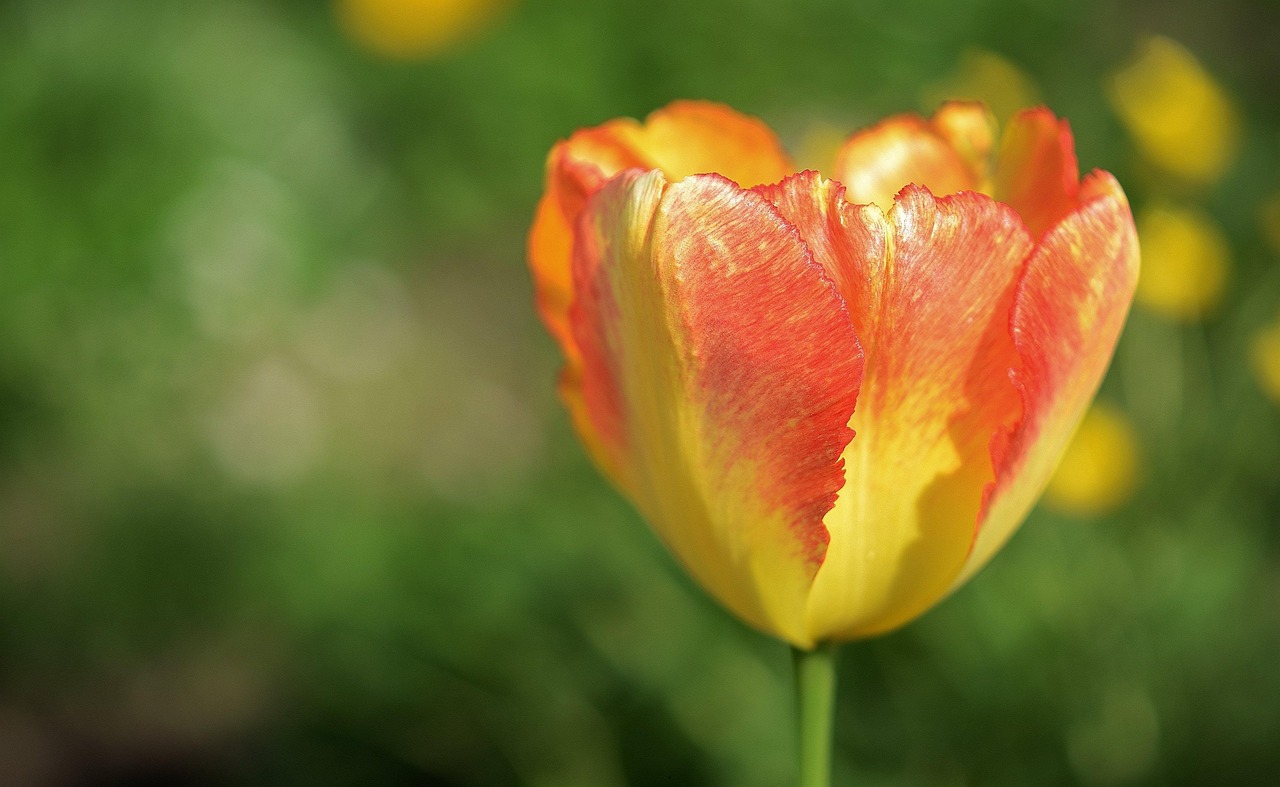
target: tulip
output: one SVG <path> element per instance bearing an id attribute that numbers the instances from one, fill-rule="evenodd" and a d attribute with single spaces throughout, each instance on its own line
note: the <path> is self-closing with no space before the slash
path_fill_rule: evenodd
<path id="1" fill-rule="evenodd" d="M 1104 376 L 1134 293 L 1138 269 L 1137 241 L 1128 202 L 1112 175 L 1098 170 L 1080 179 L 1069 127 L 1044 108 L 1016 113 L 1001 139 L 981 105 L 947 104 L 930 119 L 898 115 L 847 139 L 828 174 L 794 170 L 767 126 L 719 104 L 678 101 L 640 122 L 624 118 L 580 131 L 554 146 L 528 247 L 539 312 L 566 359 L 559 390 L 577 432 L 600 470 L 630 499 L 696 580 L 740 619 L 803 650 L 893 630 L 923 613 L 980 569 L 1014 532 L 1042 491 Z"/>

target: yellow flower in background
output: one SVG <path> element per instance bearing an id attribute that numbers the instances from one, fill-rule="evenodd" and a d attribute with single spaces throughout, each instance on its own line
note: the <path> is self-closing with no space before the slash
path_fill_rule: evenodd
<path id="1" fill-rule="evenodd" d="M 938 105 L 947 100 L 970 100 L 985 103 L 1000 122 L 1004 122 L 1020 109 L 1040 103 L 1038 91 L 1032 79 L 1013 62 L 996 53 L 981 49 L 970 49 L 964 53 L 951 73 L 922 94 L 922 103 L 927 106 Z"/>
<path id="2" fill-rule="evenodd" d="M 1229 96 L 1189 51 L 1168 38 L 1153 35 L 1140 45 L 1135 59 L 1115 75 L 1108 92 L 1113 107 L 1145 156 L 1155 165 L 1175 175 L 1197 183 L 1214 182 L 1233 161 L 1238 147 L 1240 132 L 1238 114 Z"/>
<path id="3" fill-rule="evenodd" d="M 1277 320 L 1263 329 L 1255 336 L 1251 348 L 1251 361 L 1260 386 L 1280 406 L 1280 319 Z"/>
<path id="4" fill-rule="evenodd" d="M 1259 220 L 1263 236 L 1274 251 L 1280 253 L 1280 192 L 1264 201 L 1259 210 Z"/>
<path id="5" fill-rule="evenodd" d="M 402 60 L 422 59 L 435 55 L 468 38 L 487 27 L 507 4 L 506 0 L 337 0 L 337 11 L 340 23 L 348 36 L 366 48 L 385 57 Z"/>
<path id="6" fill-rule="evenodd" d="M 1168 318 L 1181 321 L 1197 320 L 1213 310 L 1220 301 L 1230 266 L 1230 249 L 1224 233 L 1214 220 L 1199 210 L 1157 204 L 1141 212 L 1137 224 L 1143 250 L 1143 268 L 1138 282 L 1137 300 L 1150 310 Z"/>
<path id="7" fill-rule="evenodd" d="M 1077 515 L 1094 516 L 1112 511 L 1130 498 L 1136 486 L 1139 467 L 1138 442 L 1133 428 L 1124 413 L 1104 404 L 1096 404 L 1086 415 L 1045 491 L 1045 503 L 1058 510 Z"/>

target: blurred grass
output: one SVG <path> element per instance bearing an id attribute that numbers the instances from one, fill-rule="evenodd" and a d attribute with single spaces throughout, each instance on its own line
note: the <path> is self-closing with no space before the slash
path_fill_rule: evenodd
<path id="1" fill-rule="evenodd" d="M 1132 420 L 1145 462 L 1134 497 L 1105 516 L 1076 518 L 1041 510 L 981 578 L 913 626 L 843 653 L 837 776 L 863 784 L 1252 784 L 1280 777 L 1280 617 L 1280 409 L 1262 393 L 1247 360 L 1255 333 L 1280 315 L 1280 267 L 1258 218 L 1280 165 L 1280 108 L 1275 101 L 1277 13 L 1273 4 L 979 2 L 515 4 L 471 38 L 424 61 L 384 60 L 345 37 L 330 7 L 305 2 L 92 3 L 0 2 L 0 770 L 9 784 L 781 785 L 791 778 L 788 654 L 725 616 L 694 587 L 582 456 L 551 393 L 557 358 L 533 316 L 522 245 L 549 145 L 576 128 L 622 114 L 640 116 L 678 96 L 719 99 L 767 119 L 795 150 L 815 128 L 851 129 L 894 111 L 921 109 L 964 81 L 975 52 L 1011 64 L 1076 130 L 1082 165 L 1116 171 L 1135 204 L 1190 204 L 1220 225 L 1232 252 L 1221 304 L 1201 321 L 1177 322 L 1137 309 L 1103 396 Z M 1149 32 L 1177 39 L 1219 82 L 1242 119 L 1238 159 L 1214 183 L 1183 184 L 1146 159 L 1108 103 L 1108 84 Z"/>

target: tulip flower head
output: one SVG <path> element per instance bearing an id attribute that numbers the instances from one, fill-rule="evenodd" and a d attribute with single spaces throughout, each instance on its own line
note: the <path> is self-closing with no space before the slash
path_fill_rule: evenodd
<path id="1" fill-rule="evenodd" d="M 1132 299 L 1138 268 L 1137 241 L 1127 200 L 1113 177 L 1102 171 L 1079 177 L 1069 128 L 1044 108 L 1018 113 L 1000 140 L 989 113 L 979 104 L 947 104 L 930 119 L 896 116 L 848 138 L 828 173 L 795 172 L 771 131 L 761 122 L 714 103 L 677 102 L 638 122 L 624 118 L 578 132 L 553 148 L 528 248 L 540 314 L 566 358 L 559 390 L 577 431 L 600 470 L 630 499 L 697 581 L 744 621 L 802 648 L 886 632 L 919 616 L 984 565 L 1019 525 L 1038 498 L 1103 377 Z"/>

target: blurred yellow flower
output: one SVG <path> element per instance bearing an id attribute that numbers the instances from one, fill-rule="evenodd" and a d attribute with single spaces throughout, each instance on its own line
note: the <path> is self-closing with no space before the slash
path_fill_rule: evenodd
<path id="1" fill-rule="evenodd" d="M 1115 74 L 1108 91 L 1111 104 L 1143 153 L 1154 165 L 1195 183 L 1208 183 L 1217 179 L 1234 160 L 1240 134 L 1238 114 L 1229 96 L 1189 51 L 1168 38 L 1152 36 L 1140 44 L 1135 59 Z"/>
<path id="2" fill-rule="evenodd" d="M 1280 192 L 1265 200 L 1259 210 L 1259 220 L 1263 236 L 1274 251 L 1280 252 Z"/>
<path id="3" fill-rule="evenodd" d="M 1050 481 L 1045 493 L 1045 503 L 1060 511 L 1083 516 L 1100 515 L 1115 509 L 1130 498 L 1136 486 L 1139 466 L 1138 442 L 1133 428 L 1124 414 L 1106 404 L 1096 404 L 1086 415 Z"/>
<path id="4" fill-rule="evenodd" d="M 487 26 L 507 4 L 506 0 L 337 0 L 337 11 L 340 23 L 348 36 L 369 50 L 392 59 L 409 60 L 425 58 L 437 54 L 470 37 Z"/>
<path id="5" fill-rule="evenodd" d="M 1280 405 L 1280 319 L 1277 320 L 1260 331 L 1254 338 L 1251 348 L 1251 361 L 1260 385 L 1263 389 L 1276 403 Z"/>
<path id="6" fill-rule="evenodd" d="M 924 91 L 921 102 L 926 106 L 935 106 L 949 100 L 966 100 L 984 102 L 999 122 L 1006 122 L 1017 110 L 1040 103 L 1038 91 L 1033 81 L 1016 64 L 996 53 L 981 49 L 970 49 L 963 53 L 956 66 L 948 76 Z"/>
<path id="7" fill-rule="evenodd" d="M 1143 252 L 1143 266 L 1138 283 L 1137 300 L 1149 309 L 1170 319 L 1189 321 L 1201 318 L 1217 305 L 1221 297 L 1230 266 L 1230 249 L 1224 233 L 1214 220 L 1198 210 L 1157 204 L 1139 213 L 1137 225 Z"/>

